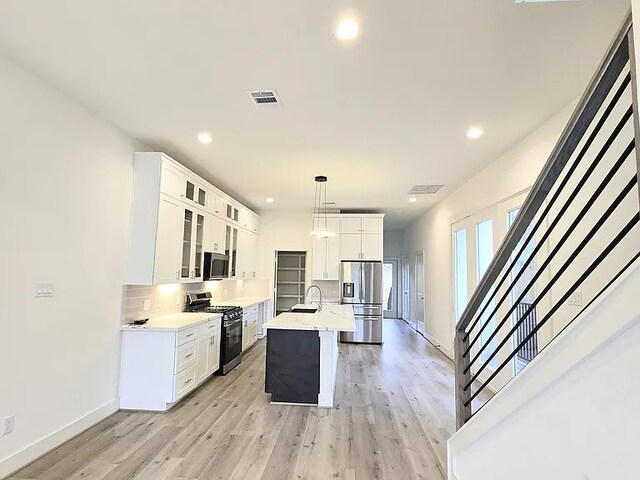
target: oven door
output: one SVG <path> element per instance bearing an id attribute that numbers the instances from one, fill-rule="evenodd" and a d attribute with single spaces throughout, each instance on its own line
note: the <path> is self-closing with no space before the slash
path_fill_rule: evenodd
<path id="1" fill-rule="evenodd" d="M 221 354 L 222 358 L 222 365 L 227 364 L 242 353 L 242 325 L 243 321 L 242 316 L 236 319 L 224 322 L 222 333 L 222 350 Z"/>

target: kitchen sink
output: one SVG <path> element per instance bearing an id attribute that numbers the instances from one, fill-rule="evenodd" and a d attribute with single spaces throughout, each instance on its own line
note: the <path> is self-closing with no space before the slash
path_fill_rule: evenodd
<path id="1" fill-rule="evenodd" d="M 315 307 L 293 307 L 291 310 L 292 313 L 305 313 L 312 314 L 317 312 L 319 308 Z"/>

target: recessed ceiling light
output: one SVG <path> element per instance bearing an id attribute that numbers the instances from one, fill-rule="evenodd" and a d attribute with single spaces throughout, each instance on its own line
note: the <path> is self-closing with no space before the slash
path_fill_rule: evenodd
<path id="1" fill-rule="evenodd" d="M 272 203 L 274 202 L 274 198 L 268 197 L 264 200 L 268 203 Z"/>
<path id="2" fill-rule="evenodd" d="M 484 131 L 482 127 L 478 126 L 473 126 L 467 130 L 466 137 L 473 140 L 478 139 L 484 135 Z"/>
<path id="3" fill-rule="evenodd" d="M 414 203 L 418 200 L 414 197 L 410 197 L 412 198 L 409 198 L 409 202 L 412 203 Z"/>
<path id="4" fill-rule="evenodd" d="M 359 35 L 360 31 L 360 27 L 358 23 L 352 18 L 343 18 L 338 24 L 336 31 L 336 35 L 342 40 L 349 41 L 355 39 Z"/>
<path id="5" fill-rule="evenodd" d="M 212 142 L 212 138 L 210 134 L 206 132 L 202 132 L 198 134 L 198 139 L 201 143 L 208 144 Z"/>

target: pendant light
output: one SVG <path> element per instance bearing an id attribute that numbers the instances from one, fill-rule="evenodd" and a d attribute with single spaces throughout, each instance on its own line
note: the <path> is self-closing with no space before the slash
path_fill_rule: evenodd
<path id="1" fill-rule="evenodd" d="M 315 190 L 313 216 L 313 220 L 311 236 L 321 239 L 325 239 L 335 235 L 335 232 L 330 232 L 328 229 L 328 224 L 326 204 L 327 200 L 327 176 L 315 176 Z"/>

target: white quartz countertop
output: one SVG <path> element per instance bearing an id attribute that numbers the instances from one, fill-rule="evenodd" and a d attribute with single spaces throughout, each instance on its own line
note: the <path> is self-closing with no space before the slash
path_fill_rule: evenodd
<path id="1" fill-rule="evenodd" d="M 210 320 L 221 318 L 222 314 L 208 313 L 186 313 L 178 313 L 166 315 L 150 319 L 146 324 L 138 326 L 125 324 L 121 326 L 121 331 L 177 331 L 192 327 Z"/>
<path id="2" fill-rule="evenodd" d="M 263 327 L 269 329 L 319 330 L 320 331 L 356 331 L 355 319 L 353 313 L 353 307 L 350 305 L 330 305 L 324 304 L 322 310 L 315 313 L 298 313 L 288 312 L 282 313 L 264 324 Z M 296 307 L 314 307 L 317 305 L 296 305 Z"/>
<path id="3" fill-rule="evenodd" d="M 245 297 L 240 297 L 232 300 L 221 302 L 212 302 L 216 305 L 227 306 L 238 306 L 244 308 L 270 300 L 270 297 L 252 297 L 249 296 Z"/>

